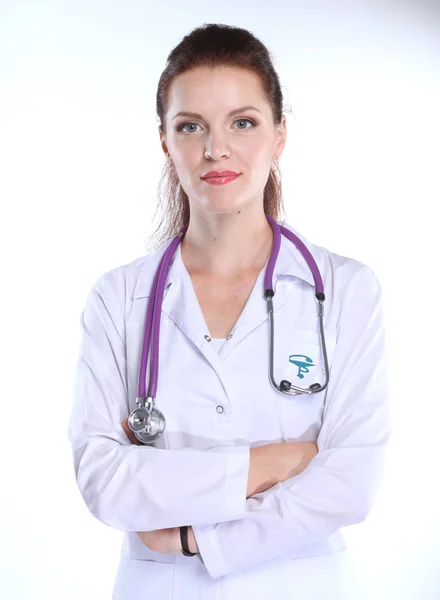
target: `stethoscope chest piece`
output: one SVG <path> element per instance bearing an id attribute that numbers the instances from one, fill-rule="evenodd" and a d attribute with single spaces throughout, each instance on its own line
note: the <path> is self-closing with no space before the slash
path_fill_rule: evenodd
<path id="1" fill-rule="evenodd" d="M 142 406 L 139 408 L 132 411 L 128 419 L 128 424 L 130 428 L 134 433 L 135 437 L 141 442 L 145 444 L 151 443 L 161 436 L 166 426 L 165 418 L 162 412 L 157 409 L 151 408 L 151 404 L 149 410 Z"/>

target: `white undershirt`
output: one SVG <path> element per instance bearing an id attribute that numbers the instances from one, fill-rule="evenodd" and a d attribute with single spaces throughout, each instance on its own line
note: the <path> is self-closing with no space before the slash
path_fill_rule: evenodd
<path id="1" fill-rule="evenodd" d="M 213 346 L 217 351 L 220 355 L 220 353 L 226 340 L 225 338 L 211 338 L 211 342 L 213 345 Z"/>

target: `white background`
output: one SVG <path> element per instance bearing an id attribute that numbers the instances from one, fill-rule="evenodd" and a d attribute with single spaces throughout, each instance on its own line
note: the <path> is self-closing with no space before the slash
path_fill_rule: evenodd
<path id="1" fill-rule="evenodd" d="M 79 317 L 91 286 L 102 273 L 145 254 L 164 156 L 160 148 L 155 107 L 157 83 L 168 53 L 192 28 L 211 21 L 248 28 L 271 50 L 283 86 L 289 139 L 280 161 L 288 221 L 311 241 L 372 266 L 383 287 L 388 333 L 389 371 L 394 421 L 386 478 L 373 511 L 365 522 L 344 530 L 370 599 L 429 600 L 440 599 L 440 489 L 438 439 L 439 400 L 439 338 L 438 314 L 440 162 L 440 2 L 280 2 L 222 1 L 209 8 L 207 2 L 100 1 L 0 2 L 0 130 L 2 402 L 0 525 L 0 597 L 10 600 L 109 600 L 124 535 L 99 522 L 89 513 L 76 487 L 67 434 L 80 332 Z"/>

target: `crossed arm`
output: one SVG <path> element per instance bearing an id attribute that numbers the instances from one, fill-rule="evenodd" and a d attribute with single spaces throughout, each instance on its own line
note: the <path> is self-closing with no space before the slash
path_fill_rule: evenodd
<path id="1" fill-rule="evenodd" d="M 243 498 L 245 489 L 243 474 L 253 463 L 249 458 L 249 449 L 238 446 L 202 451 L 190 449 L 166 451 L 147 447 L 135 448 L 129 443 L 121 424 L 128 410 L 120 400 L 126 395 L 126 360 L 123 333 L 123 313 L 117 305 L 119 294 L 111 302 L 116 284 L 108 286 L 104 280 L 92 292 L 82 316 L 83 337 L 75 392 L 76 396 L 69 431 L 78 486 L 89 509 L 95 517 L 112 527 L 124 531 L 153 533 L 153 527 L 173 529 L 180 533 L 177 523 L 189 523 L 189 543 L 196 542 L 208 572 L 215 577 L 254 565 L 328 537 L 342 527 L 363 521 L 371 508 L 381 479 L 385 447 L 390 434 L 386 378 L 386 360 L 380 286 L 371 271 L 365 267 L 353 273 L 345 286 L 337 339 L 321 427 L 317 441 L 318 453 L 302 472 L 270 486 Z M 168 493 L 169 482 L 163 475 L 171 472 L 179 497 Z M 203 481 L 187 486 L 195 470 L 207 473 Z M 176 539 L 175 548 L 181 551 L 180 534 Z"/>
<path id="2" fill-rule="evenodd" d="M 311 442 L 282 442 L 280 443 L 251 448 L 247 490 L 247 498 L 265 491 L 277 483 L 284 481 L 302 472 L 317 453 L 317 445 Z M 137 531 L 136 533 L 143 543 L 156 552 L 179 554 L 183 553 L 180 536 L 180 527 L 174 527 L 145 532 Z M 199 553 L 199 548 L 194 533 L 193 528 L 188 526 L 188 545 L 190 552 Z M 142 445 L 128 425 L 128 418 L 122 422 L 123 430 L 132 444 Z"/>

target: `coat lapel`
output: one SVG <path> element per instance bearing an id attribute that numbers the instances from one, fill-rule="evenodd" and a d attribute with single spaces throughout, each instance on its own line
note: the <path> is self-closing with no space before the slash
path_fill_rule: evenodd
<path id="1" fill-rule="evenodd" d="M 259 274 L 249 298 L 232 331 L 232 336 L 228 341 L 220 358 L 215 349 L 211 347 L 205 336 L 209 336 L 209 331 L 188 272 L 183 262 L 180 243 L 171 262 L 166 281 L 162 309 L 162 313 L 173 322 L 192 342 L 203 354 L 216 370 L 221 369 L 221 364 L 233 350 L 235 346 L 252 331 L 262 323 L 268 320 L 267 303 L 264 296 L 264 279 L 267 263 Z M 280 250 L 273 275 L 273 287 L 275 294 L 273 298 L 274 311 L 275 313 L 286 303 L 289 286 L 282 284 L 283 280 L 294 278 L 298 284 L 305 282 L 313 288 L 314 284 L 313 277 L 303 257 L 292 242 L 282 235 Z M 133 298 L 148 298 L 156 270 L 164 251 L 169 244 L 169 240 L 150 256 L 146 257 L 134 289 Z M 306 245 L 314 256 L 320 270 L 322 265 L 320 252 L 292 227 L 284 222 L 280 223 L 295 233 Z"/>

